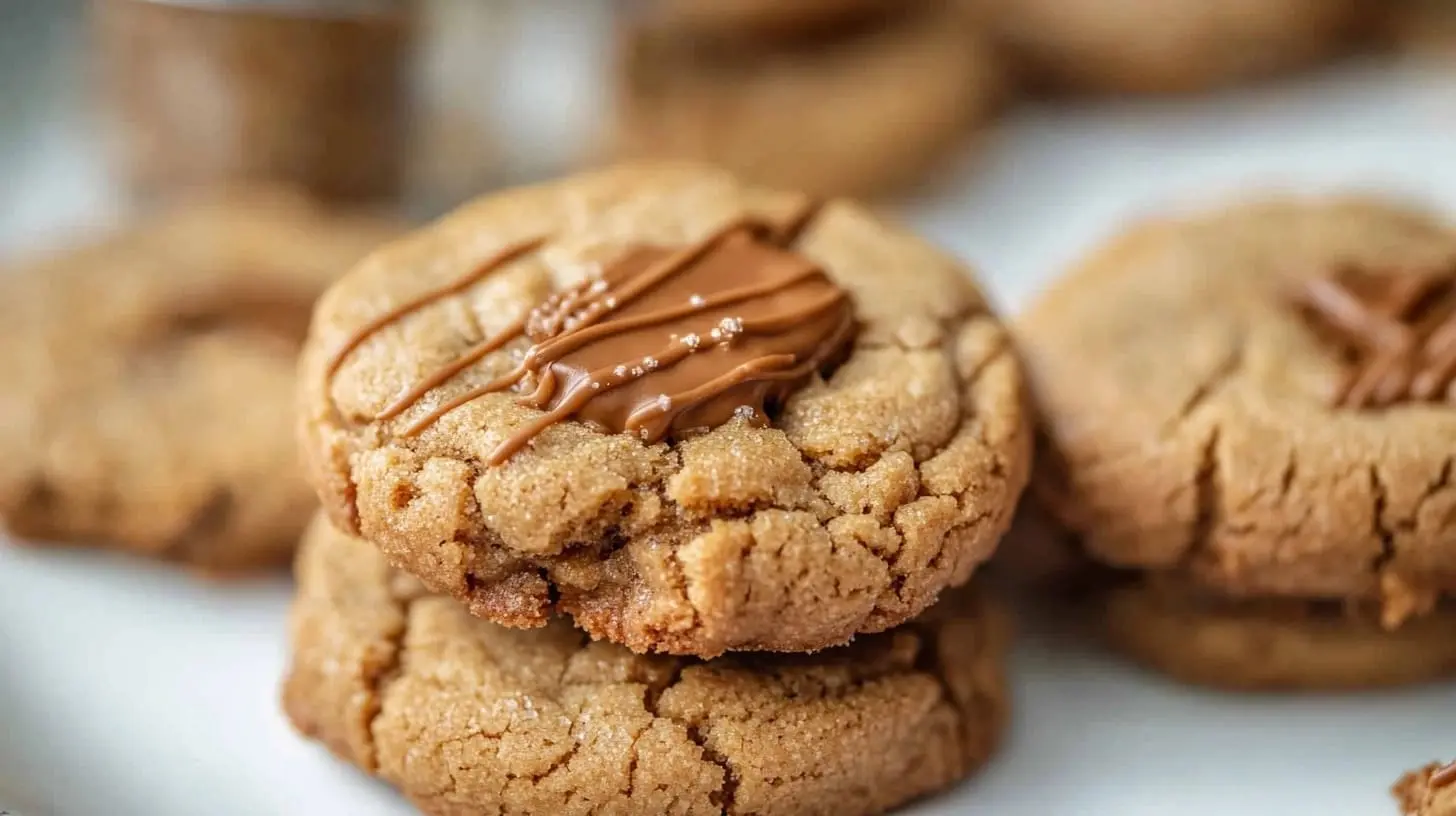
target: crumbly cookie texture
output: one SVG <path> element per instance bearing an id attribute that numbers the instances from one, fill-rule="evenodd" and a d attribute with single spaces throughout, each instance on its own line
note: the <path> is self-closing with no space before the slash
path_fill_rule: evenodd
<path id="1" fill-rule="evenodd" d="M 1402 813 L 1406 816 L 1456 816 L 1456 762 L 1450 765 L 1432 764 L 1406 774 L 1397 782 L 1392 791 L 1400 804 Z"/>
<path id="2" fill-rule="evenodd" d="M 734 655 L 711 661 L 639 654 L 590 638 L 559 620 L 534 632 L 511 629 L 475 619 L 449 598 L 428 595 L 415 579 L 393 570 L 373 546 L 338 531 L 322 517 L 310 530 L 297 558 L 298 594 L 292 614 L 293 660 L 282 694 L 287 714 L 301 732 L 324 743 L 339 757 L 396 786 L 425 813 L 438 814 L 871 814 L 949 786 L 972 772 L 993 752 L 1007 717 L 1007 688 L 1002 674 L 1008 627 L 998 611 L 969 590 L 957 590 L 912 624 L 815 655 Z"/>
<path id="3" fill-rule="evenodd" d="M 437 388 L 394 420 L 374 421 L 381 408 L 471 344 L 502 329 L 551 292 L 641 243 L 681 247 L 746 213 L 781 219 L 802 208 L 803 196 L 742 185 L 726 174 L 691 164 L 627 165 L 486 198 L 370 257 L 320 301 L 301 366 L 302 435 L 311 477 L 335 523 L 379 545 L 393 562 L 437 592 L 462 600 L 475 615 L 511 626 L 541 626 L 560 608 L 591 633 L 634 649 L 712 656 L 733 648 L 806 652 L 900 624 L 927 608 L 944 588 L 964 583 L 1000 540 L 1028 474 L 1029 436 L 1021 370 L 1004 333 L 958 263 L 911 235 L 842 200 L 826 203 L 793 246 L 851 294 L 861 326 L 853 352 L 826 380 L 815 376 L 765 429 L 737 420 L 681 442 L 649 445 L 628 434 L 604 434 L 572 420 L 552 425 L 500 466 L 485 464 L 496 445 L 540 412 L 520 406 L 510 392 L 486 395 L 451 411 L 413 437 L 400 432 L 418 417 L 510 368 L 512 344 Z M 504 246 L 541 235 L 547 242 L 461 294 L 418 311 L 370 336 L 328 377 L 328 359 L 359 327 L 424 290 L 454 279 Z"/>
<path id="4" fill-rule="evenodd" d="M 604 152 L 620 158 L 667 157 L 718 163 L 756 182 L 827 195 L 865 196 L 896 192 L 924 180 L 929 172 L 975 136 L 1000 105 L 1004 92 L 1003 72 L 995 53 L 960 10 L 939 2 L 802 48 L 694 41 L 672 26 L 628 25 L 621 34 L 613 120 Z"/>
<path id="5" fill-rule="evenodd" d="M 1336 602 L 1197 600 L 1197 590 L 1176 591 L 1141 580 L 1104 591 L 1105 630 L 1111 645 L 1135 660 L 1184 682 L 1226 689 L 1302 691 L 1356 689 L 1410 684 L 1456 675 L 1456 642 L 1449 636 L 1456 623 L 1456 611 L 1446 605 L 1393 631 L 1384 630 L 1377 621 L 1342 611 Z"/>
<path id="6" fill-rule="evenodd" d="M 1337 347 L 1318 334 L 1287 301 L 1290 289 L 1343 263 L 1378 271 L 1451 270 L 1456 240 L 1446 226 L 1416 211 L 1360 200 L 1281 200 L 1237 206 L 1208 216 L 1145 223 L 1097 252 L 1027 311 L 1018 336 L 1047 429 L 1048 443 L 1037 483 L 1039 497 L 1078 534 L 1092 557 L 1115 566 L 1182 572 L 1228 595 L 1382 599 L 1388 626 L 1434 606 L 1441 593 L 1456 589 L 1456 484 L 1452 481 L 1456 410 L 1450 401 L 1409 402 L 1370 411 L 1331 406 L 1330 401 L 1347 369 Z"/>
<path id="7" fill-rule="evenodd" d="M 379 242 L 398 233 L 393 225 L 327 216 L 286 193 L 259 190 L 187 205 L 151 224 L 48 257 L 18 262 L 0 276 L 0 368 L 6 386 L 0 393 L 0 517 L 11 534 L 32 542 L 92 544 L 184 563 L 204 571 L 224 572 L 285 563 L 315 503 L 300 473 L 293 437 L 296 350 L 306 330 L 311 304 L 324 287 Z"/>
<path id="8" fill-rule="evenodd" d="M 1180 93 L 1246 81 L 1311 64 L 1336 53 L 1360 33 L 1366 6 L 1358 0 L 1047 0 L 964 0 L 1004 47 L 1009 58 L 1030 83 L 1062 90 L 1123 93 Z"/>

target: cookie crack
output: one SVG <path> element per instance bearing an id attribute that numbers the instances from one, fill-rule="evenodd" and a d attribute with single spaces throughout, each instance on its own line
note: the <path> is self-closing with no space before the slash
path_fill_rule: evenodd
<path id="1" fill-rule="evenodd" d="M 1213 426 L 1201 449 L 1198 466 L 1194 473 L 1192 486 L 1195 500 L 1195 512 L 1190 531 L 1190 538 L 1182 560 L 1182 569 L 1195 562 L 1207 552 L 1214 534 L 1222 524 L 1224 501 L 1222 463 L 1218 448 L 1221 436 L 1221 427 Z"/>
<path id="2" fill-rule="evenodd" d="M 1380 551 L 1371 566 L 1373 572 L 1377 574 L 1383 571 L 1385 567 L 1395 556 L 1395 530 L 1387 523 L 1385 518 L 1388 501 L 1388 490 L 1377 465 L 1372 463 L 1367 467 L 1367 472 L 1373 499 L 1372 514 L 1372 534 L 1380 541 Z"/>
<path id="3" fill-rule="evenodd" d="M 1227 385 L 1243 367 L 1246 354 L 1246 339 L 1241 331 L 1237 339 L 1227 351 L 1219 362 L 1176 409 L 1165 425 L 1165 433 L 1171 433 L 1179 427 Z"/>
<path id="4" fill-rule="evenodd" d="M 373 776 L 379 773 L 377 728 L 384 711 L 385 700 L 391 687 L 403 676 L 403 663 L 406 650 L 406 641 L 415 602 L 419 596 L 401 598 L 396 596 L 393 601 L 401 619 L 400 625 L 386 634 L 387 659 L 367 675 L 365 692 L 368 701 L 364 707 L 364 731 L 368 736 L 367 755 L 361 758 L 361 766 Z"/>

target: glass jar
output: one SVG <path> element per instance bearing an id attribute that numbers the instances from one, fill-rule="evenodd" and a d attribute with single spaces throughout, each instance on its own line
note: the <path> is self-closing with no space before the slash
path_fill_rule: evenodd
<path id="1" fill-rule="evenodd" d="M 409 0 L 91 0 L 98 51 L 97 76 L 111 125 L 108 131 L 109 151 L 120 179 L 137 195 L 148 200 L 199 187 L 246 185 L 261 181 L 294 183 L 323 200 L 355 203 L 389 201 L 398 198 L 405 174 L 415 4 Z"/>

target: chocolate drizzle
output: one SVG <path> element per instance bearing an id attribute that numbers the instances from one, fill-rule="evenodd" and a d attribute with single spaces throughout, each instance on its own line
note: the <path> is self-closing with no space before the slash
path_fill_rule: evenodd
<path id="1" fill-rule="evenodd" d="M 1432 789 L 1437 789 L 1456 784 L 1456 762 L 1452 762 L 1438 768 L 1432 772 L 1429 783 Z"/>
<path id="2" fill-rule="evenodd" d="M 1438 401 L 1449 398 L 1450 387 L 1456 379 L 1456 269 L 1432 273 L 1376 273 L 1344 267 L 1331 276 L 1308 279 L 1292 296 L 1296 305 L 1313 322 L 1316 329 L 1339 345 L 1349 362 L 1349 370 L 1330 401 L 1338 407 L 1359 409 L 1384 407 L 1407 401 Z"/>
<path id="3" fill-rule="evenodd" d="M 521 403 L 545 412 L 518 428 L 489 454 L 489 464 L 502 463 L 549 426 L 572 417 L 612 432 L 629 432 L 654 442 L 676 432 L 717 426 L 736 416 L 758 423 L 813 375 L 840 361 L 850 348 L 857 327 L 849 297 L 814 262 L 786 250 L 810 224 L 818 208 L 811 202 L 778 227 L 755 217 L 738 218 L 690 246 L 671 249 L 647 245 L 630 248 L 598 274 L 553 295 L 500 332 L 477 343 L 400 395 L 374 417 L 380 421 L 399 417 L 437 387 L 490 354 L 523 337 L 532 341 L 511 370 L 443 403 L 407 424 L 401 434 L 415 436 L 456 408 L 489 394 L 516 389 Z M 542 244 L 539 240 L 513 245 L 460 280 L 426 294 L 369 323 L 336 354 L 329 371 L 371 332 L 445 295 L 462 290 L 510 260 Z"/>

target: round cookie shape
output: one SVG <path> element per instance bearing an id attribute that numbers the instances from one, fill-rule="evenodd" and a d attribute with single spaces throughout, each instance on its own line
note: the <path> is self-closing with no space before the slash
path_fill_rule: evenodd
<path id="1" fill-rule="evenodd" d="M 608 154 L 624 159 L 665 157 L 716 163 L 756 182 L 824 195 L 868 195 L 893 192 L 919 181 L 990 119 L 1004 94 L 1001 70 L 992 48 L 980 38 L 962 11 L 943 3 L 933 5 L 799 49 L 694 39 L 669 26 L 627 24 L 621 33 L 613 122 L 606 136 Z"/>
<path id="2" fill-rule="evenodd" d="M 297 349 L 306 331 L 312 303 L 328 284 L 379 242 L 398 234 L 398 226 L 373 219 L 327 215 L 286 191 L 258 189 L 187 203 L 147 224 L 46 257 L 17 262 L 0 277 L 0 359 L 6 386 L 0 396 L 0 517 L 9 533 L 30 542 L 90 544 L 183 563 L 204 572 L 224 573 L 285 563 L 315 506 L 300 471 L 293 431 Z"/>
<path id="3" fill-rule="evenodd" d="M 1359 33 L 1364 7 L 1360 0 L 1033 0 L 966 0 L 1030 83 L 1070 91 L 1125 93 L 1182 93 L 1251 80 L 1306 65 L 1332 55 Z"/>
<path id="4" fill-rule="evenodd" d="M 1456 486 L 1451 479 L 1456 420 L 1449 379 L 1437 399 L 1400 396 L 1391 405 L 1336 404 L 1353 375 L 1377 371 L 1330 331 L 1329 321 L 1306 308 L 1311 291 L 1344 292 L 1350 275 L 1393 291 L 1429 273 L 1447 290 L 1434 303 L 1415 307 L 1426 324 L 1450 316 L 1456 240 L 1446 226 L 1417 211 L 1373 201 L 1284 199 L 1244 204 L 1202 216 L 1147 222 L 1112 240 L 1051 289 L 1022 317 L 1019 336 L 1047 433 L 1045 465 L 1037 480 L 1038 496 L 1079 537 L 1092 557 L 1116 567 L 1182 571 L 1228 595 L 1382 599 L 1388 626 L 1432 606 L 1441 593 L 1456 589 Z M 1402 319 L 1370 316 L 1392 292 L 1363 294 L 1357 285 L 1349 307 L 1403 344 Z M 1422 356 L 1409 369 L 1414 373 L 1434 358 Z M 1405 378 L 1411 390 L 1425 375 Z"/>
<path id="5" fill-rule="evenodd" d="M 1339 601 L 1315 603 L 1291 599 L 1278 602 L 1212 600 L 1195 588 L 1161 585 L 1157 579 L 1137 581 L 1105 591 L 1104 626 L 1110 644 L 1134 660 L 1183 682 L 1235 691 L 1310 691 L 1366 689 L 1426 682 L 1456 675 L 1456 644 L 1449 635 L 1456 623 L 1456 611 L 1445 605 L 1390 632 L 1375 621 L 1357 618 L 1339 609 Z"/>
<path id="6" fill-rule="evenodd" d="M 873 814 L 954 784 L 980 766 L 995 749 L 1006 721 L 1007 690 L 1003 674 L 1008 629 L 999 612 L 969 590 L 957 590 L 912 624 L 815 655 L 735 655 L 712 660 L 642 655 L 589 638 L 560 619 L 537 631 L 513 630 L 473 618 L 450 599 L 426 594 L 416 580 L 392 570 L 378 550 L 320 520 L 308 533 L 297 560 L 298 594 L 292 613 L 293 658 L 282 693 L 287 714 L 301 732 L 326 744 L 337 756 L 398 787 L 423 812 L 433 814 L 642 813 Z"/>
<path id="7" fill-rule="evenodd" d="M 1446 764 L 1432 763 L 1420 769 L 1406 773 L 1391 790 L 1400 804 L 1404 816 L 1456 816 L 1456 762 Z"/>
<path id="8" fill-rule="evenodd" d="M 943 588 L 964 583 L 1000 540 L 1028 474 L 1030 442 L 1020 369 L 1001 328 L 956 261 L 850 203 L 837 200 L 806 208 L 806 197 L 741 184 L 721 171 L 669 163 L 622 166 L 488 197 L 371 256 L 322 298 L 301 363 L 302 436 L 311 479 L 336 524 L 380 546 L 393 563 L 487 619 L 513 626 L 542 626 L 558 608 L 591 633 L 638 650 L 710 656 L 732 649 L 811 651 L 900 624 L 928 607 Z M 797 390 L 772 409 L 768 426 L 752 409 L 704 432 L 652 441 L 522 405 L 536 394 L 499 388 L 499 381 L 531 358 L 518 327 L 543 300 L 589 291 L 597 276 L 645 247 L 716 257 L 747 236 L 726 227 L 744 222 L 794 227 L 774 252 L 801 259 L 849 296 L 858 332 L 837 363 L 802 375 Z M 490 274 L 404 315 L 399 307 L 489 267 Z M 767 308 L 755 300 L 742 317 L 746 327 Z M 687 342 L 676 322 L 657 330 Z M 502 263 L 502 251 L 529 245 Z"/>

